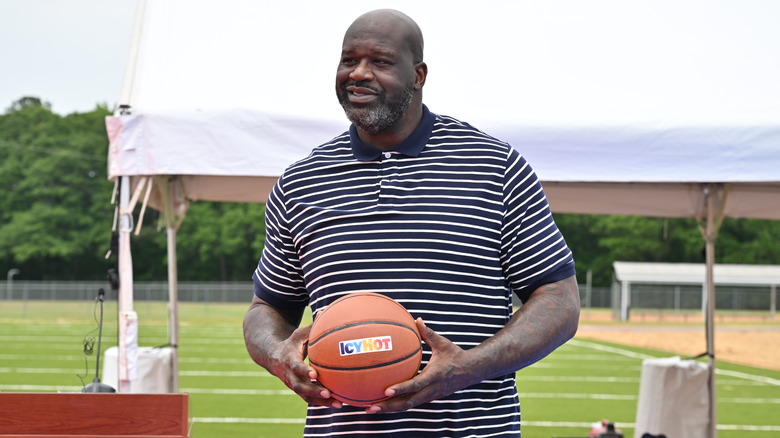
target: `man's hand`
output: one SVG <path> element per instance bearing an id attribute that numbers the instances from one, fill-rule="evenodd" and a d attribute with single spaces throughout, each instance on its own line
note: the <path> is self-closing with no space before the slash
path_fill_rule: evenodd
<path id="1" fill-rule="evenodd" d="M 278 378 L 288 387 L 308 403 L 338 408 L 342 408 L 342 403 L 332 398 L 330 391 L 313 381 L 317 378 L 316 370 L 304 362 L 307 352 L 307 344 L 311 326 L 296 328 L 300 321 L 300 315 L 287 313 L 273 307 L 255 297 L 255 300 L 244 318 L 244 336 L 248 352 L 254 361 Z"/>
<path id="2" fill-rule="evenodd" d="M 311 327 L 311 325 L 294 330 L 293 334 L 279 345 L 279 358 L 274 362 L 274 367 L 267 369 L 286 384 L 285 385 L 301 397 L 306 403 L 341 408 L 341 402 L 332 398 L 330 391 L 313 381 L 317 379 L 317 374 L 316 370 L 303 361 L 306 356 L 308 337 Z"/>
<path id="3" fill-rule="evenodd" d="M 423 403 L 444 397 L 489 378 L 513 373 L 538 361 L 574 336 L 577 329 L 580 305 L 576 277 L 572 277 L 538 287 L 512 316 L 506 326 L 476 347 L 465 350 L 425 326 L 420 318 L 416 322 L 423 340 L 431 349 L 432 355 L 430 360 L 419 374 L 411 379 L 388 387 L 385 394 L 391 398 L 368 407 L 365 412 L 396 412 L 410 409 Z"/>
<path id="4" fill-rule="evenodd" d="M 475 376 L 469 369 L 469 353 L 426 326 L 421 318 L 417 318 L 416 323 L 423 340 L 432 349 L 432 355 L 430 360 L 419 374 L 411 379 L 388 387 L 385 393 L 390 399 L 371 405 L 365 410 L 369 413 L 384 412 L 398 412 L 410 409 L 421 404 L 444 397 L 482 380 L 481 376 Z"/>

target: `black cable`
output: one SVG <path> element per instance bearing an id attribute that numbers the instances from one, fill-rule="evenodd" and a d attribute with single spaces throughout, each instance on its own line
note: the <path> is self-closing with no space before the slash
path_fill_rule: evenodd
<path id="1" fill-rule="evenodd" d="M 709 357 L 714 358 L 714 355 L 709 353 L 710 352 L 705 352 L 698 355 L 686 358 L 683 360 L 695 360 L 704 357 Z"/>
<path id="2" fill-rule="evenodd" d="M 94 345 L 97 339 L 92 335 L 99 330 L 100 326 L 97 314 L 97 309 L 98 299 L 96 296 L 93 309 L 93 318 L 97 326 L 85 335 L 82 341 L 82 353 L 84 354 L 85 366 L 85 371 L 84 375 L 79 374 L 75 375 L 81 380 L 83 386 L 85 386 L 84 380 L 89 374 L 89 366 L 88 357 L 94 354 Z"/>

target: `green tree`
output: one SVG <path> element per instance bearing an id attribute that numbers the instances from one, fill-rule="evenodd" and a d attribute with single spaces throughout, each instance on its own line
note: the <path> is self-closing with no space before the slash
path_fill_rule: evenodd
<path id="1" fill-rule="evenodd" d="M 42 101 L 40 98 L 32 96 L 25 96 L 14 102 L 5 110 L 8 112 L 13 112 L 18 111 L 26 107 L 39 107 L 44 108 L 50 110 L 51 108 L 50 103 Z"/>
<path id="2" fill-rule="evenodd" d="M 116 265 L 116 256 L 106 260 L 104 256 L 110 247 L 112 221 L 115 206 L 110 203 L 113 184 L 107 180 L 106 169 L 107 138 L 104 119 L 111 112 L 101 105 L 90 113 L 76 113 L 63 117 L 52 112 L 48 104 L 36 97 L 24 97 L 9 106 L 6 114 L 0 115 L 0 266 L 20 268 L 24 279 L 105 279 L 107 270 Z M 181 280 L 248 280 L 258 260 L 264 240 L 264 205 L 199 202 L 192 205 L 178 235 L 178 266 Z M 164 280 L 167 276 L 167 257 L 165 228 L 156 224 L 160 218 L 160 213 L 148 208 L 141 233 L 131 237 L 134 278 L 138 280 Z"/>
<path id="3" fill-rule="evenodd" d="M 198 202 L 191 205 L 178 233 L 179 267 L 180 277 L 192 280 L 229 280 L 234 281 L 249 280 L 259 259 L 264 241 L 264 204 L 236 203 Z"/>
<path id="4" fill-rule="evenodd" d="M 716 244 L 716 260 L 720 263 L 773 264 L 780 264 L 780 221 L 734 218 L 726 218 L 722 224 Z"/>
<path id="5" fill-rule="evenodd" d="M 7 264 L 20 267 L 26 279 L 104 278 L 107 264 L 101 257 L 108 247 L 109 228 L 113 212 L 110 204 L 111 184 L 106 181 L 105 148 L 107 141 L 102 119 L 109 113 L 105 107 L 99 107 L 93 112 L 62 117 L 53 113 L 40 99 L 25 97 L 11 105 L 8 112 L 0 117 L 0 186 L 4 194 L 0 197 L 0 253 Z M 98 223 L 103 223 L 103 233 L 99 230 Z"/>
<path id="6" fill-rule="evenodd" d="M 690 263 L 703 261 L 701 253 L 704 243 L 695 220 L 683 218 L 667 219 L 635 216 L 562 214 L 554 216 L 574 254 L 577 270 L 578 281 L 584 284 L 586 272 L 591 269 L 593 276 L 593 285 L 606 286 L 612 282 L 613 261 L 668 262 L 686 262 Z"/>

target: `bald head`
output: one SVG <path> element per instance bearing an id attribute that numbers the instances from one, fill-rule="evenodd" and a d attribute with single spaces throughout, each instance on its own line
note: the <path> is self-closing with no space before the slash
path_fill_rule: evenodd
<path id="1" fill-rule="evenodd" d="M 336 94 L 348 118 L 352 121 L 363 141 L 381 149 L 391 149 L 409 135 L 419 123 L 423 115 L 422 91 L 427 75 L 427 66 L 423 61 L 423 39 L 420 29 L 412 19 L 397 10 L 382 9 L 369 12 L 358 17 L 347 30 L 344 36 L 340 61 L 336 76 Z"/>
<path id="2" fill-rule="evenodd" d="M 345 35 L 345 39 L 361 34 L 370 33 L 384 33 L 390 35 L 400 35 L 406 47 L 412 55 L 414 63 L 418 63 L 423 61 L 424 44 L 421 30 L 415 21 L 405 14 L 399 11 L 391 9 L 380 9 L 365 13 L 356 19 L 348 29 Z"/>

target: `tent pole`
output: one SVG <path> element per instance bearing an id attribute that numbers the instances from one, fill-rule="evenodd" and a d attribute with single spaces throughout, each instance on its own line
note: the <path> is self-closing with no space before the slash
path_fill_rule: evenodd
<path id="1" fill-rule="evenodd" d="M 168 267 L 168 290 L 169 300 L 168 305 L 169 315 L 168 322 L 169 342 L 173 349 L 173 355 L 171 367 L 171 390 L 174 394 L 179 392 L 178 348 L 179 336 L 178 297 L 177 251 L 176 244 L 176 228 L 170 219 L 167 225 L 167 245 Z"/>
<path id="2" fill-rule="evenodd" d="M 135 102 L 135 94 L 137 91 L 135 84 L 139 64 L 140 54 L 142 50 L 144 32 L 144 28 L 146 24 L 146 0 L 138 0 L 136 6 L 128 59 L 128 63 L 125 68 L 123 84 L 118 104 L 121 106 L 125 105 L 131 107 Z"/>
<path id="3" fill-rule="evenodd" d="M 133 229 L 132 218 L 132 211 L 129 211 L 130 203 L 130 176 L 122 176 L 120 185 L 119 247 L 118 261 L 119 277 L 118 306 L 118 386 L 117 391 L 123 393 L 131 391 L 131 371 L 135 369 L 135 365 L 137 350 L 137 316 L 133 310 L 133 280 L 132 257 L 130 247 L 130 235 Z"/>
<path id="4" fill-rule="evenodd" d="M 166 226 L 168 275 L 168 335 L 169 343 L 172 348 L 172 353 L 170 390 L 174 393 L 179 393 L 179 361 L 178 357 L 179 329 L 178 286 L 177 241 L 177 231 L 180 224 L 180 220 L 175 207 L 175 188 L 172 178 L 163 176 L 158 179 L 158 185 L 163 202 L 163 213 Z"/>
<path id="5" fill-rule="evenodd" d="M 118 301 L 118 345 L 117 368 L 118 386 L 117 391 L 121 393 L 131 391 L 131 378 L 134 373 L 137 359 L 137 334 L 138 322 L 137 315 L 133 308 L 133 279 L 132 260 L 130 248 L 130 234 L 133 228 L 132 210 L 128 211 L 130 204 L 130 176 L 120 176 L 120 202 L 119 233 L 118 244 L 119 248 L 118 261 L 119 280 Z M 117 109 L 115 109 L 115 115 L 126 114 L 134 102 L 135 78 L 141 45 L 142 31 L 145 22 L 146 0 L 138 0 L 136 7 L 129 55 Z"/>
<path id="6" fill-rule="evenodd" d="M 709 379 L 708 377 L 709 392 L 709 412 L 708 437 L 713 438 L 717 437 L 717 417 L 715 392 L 716 388 L 715 381 L 715 355 L 714 332 L 715 287 L 714 280 L 715 246 L 716 235 L 718 231 L 715 219 L 715 200 L 717 189 L 714 185 L 706 185 L 704 190 L 706 209 L 705 251 L 706 271 L 707 298 L 705 319 Z"/>

